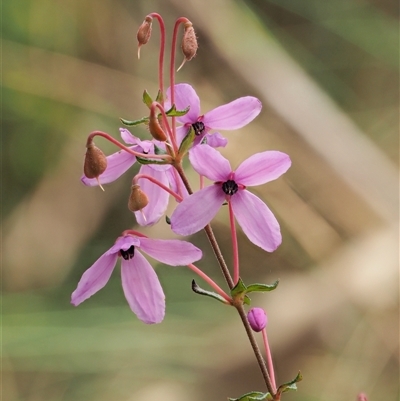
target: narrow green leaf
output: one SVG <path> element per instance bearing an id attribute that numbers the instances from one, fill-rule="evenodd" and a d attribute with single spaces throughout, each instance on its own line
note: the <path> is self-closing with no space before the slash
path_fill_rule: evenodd
<path id="1" fill-rule="evenodd" d="M 144 158 L 137 156 L 136 155 L 136 159 L 140 164 L 144 165 L 155 164 L 159 165 L 163 165 L 170 164 L 166 161 L 162 160 L 156 160 Z"/>
<path id="2" fill-rule="evenodd" d="M 162 104 L 164 97 L 161 91 L 159 90 L 157 94 L 156 101 L 157 102 L 161 104 Z"/>
<path id="3" fill-rule="evenodd" d="M 257 283 L 249 285 L 247 288 L 246 293 L 255 292 L 266 292 L 274 290 L 278 286 L 279 282 L 279 279 L 272 284 L 270 285 Z"/>
<path id="4" fill-rule="evenodd" d="M 241 278 L 239 278 L 238 283 L 232 288 L 231 293 L 232 297 L 236 297 L 237 296 L 247 292 L 247 288 Z"/>
<path id="5" fill-rule="evenodd" d="M 228 398 L 229 401 L 256 401 L 271 400 L 273 399 L 270 393 L 254 392 L 250 392 L 245 394 L 238 398 Z"/>
<path id="6" fill-rule="evenodd" d="M 148 92 L 147 91 L 146 89 L 143 94 L 143 101 L 150 109 L 152 102 L 153 104 L 153 101 Z"/>
<path id="7" fill-rule="evenodd" d="M 213 298 L 225 304 L 227 304 L 227 302 L 223 297 L 216 293 L 209 291 L 203 289 L 199 287 L 195 280 L 192 280 L 192 289 L 195 293 Z"/>
<path id="8" fill-rule="evenodd" d="M 301 373 L 299 370 L 299 372 L 295 378 L 291 381 L 283 384 L 278 387 L 277 393 L 281 393 L 279 394 L 289 391 L 295 391 L 297 390 L 297 386 L 296 383 L 301 381 L 303 378 Z"/>
<path id="9" fill-rule="evenodd" d="M 140 124 L 147 123 L 149 121 L 149 117 L 144 117 L 140 119 L 132 121 L 121 118 L 120 119 L 120 120 L 124 125 L 129 126 L 135 126 Z"/>
<path id="10" fill-rule="evenodd" d="M 249 306 L 251 305 L 251 301 L 250 297 L 247 296 L 249 295 L 245 295 L 243 301 L 243 303 Z"/>
<path id="11" fill-rule="evenodd" d="M 172 106 L 166 113 L 167 116 L 172 117 L 180 117 L 186 115 L 190 109 L 190 106 L 189 106 L 183 110 L 177 110 L 175 105 L 172 105 Z"/>

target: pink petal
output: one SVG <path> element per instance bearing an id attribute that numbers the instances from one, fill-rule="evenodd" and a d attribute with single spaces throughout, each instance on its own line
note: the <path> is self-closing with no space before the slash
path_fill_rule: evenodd
<path id="1" fill-rule="evenodd" d="M 145 192 L 149 199 L 148 205 L 140 211 L 134 213 L 138 224 L 145 226 L 151 226 L 158 222 L 165 212 L 168 205 L 169 193 L 167 192 L 156 184 L 147 179 L 141 178 L 137 181 L 143 192 Z M 163 184 L 167 186 L 169 185 L 168 178 L 165 171 L 158 171 L 147 165 L 142 165 L 138 174 L 146 174 L 152 176 Z"/>
<path id="2" fill-rule="evenodd" d="M 109 279 L 116 264 L 118 258 L 118 254 L 107 251 L 88 269 L 84 273 L 81 278 L 76 289 L 72 294 L 71 298 L 71 302 L 75 307 L 90 297 L 105 286 Z"/>
<path id="3" fill-rule="evenodd" d="M 238 129 L 246 125 L 250 122 L 260 113 L 262 106 L 261 102 L 255 97 L 248 96 L 246 97 L 242 97 L 212 110 L 204 115 L 203 122 L 208 128 L 215 130 L 229 130 Z"/>
<path id="4" fill-rule="evenodd" d="M 99 180 L 101 184 L 107 184 L 113 182 L 126 172 L 136 161 L 136 157 L 132 155 L 125 151 L 122 150 L 107 157 L 107 167 L 103 174 L 100 175 Z M 98 183 L 96 179 L 90 179 L 83 175 L 81 178 L 82 183 L 88 186 L 98 186 Z"/>
<path id="5" fill-rule="evenodd" d="M 159 240 L 147 238 L 140 238 L 140 248 L 151 257 L 163 263 L 173 266 L 182 266 L 187 265 L 201 259 L 202 253 L 200 249 L 199 249 L 189 242 L 177 240 Z"/>
<path id="6" fill-rule="evenodd" d="M 140 139 L 131 134 L 131 133 L 128 129 L 124 128 L 121 128 L 119 129 L 121 137 L 125 143 L 132 145 L 137 145 L 140 141 Z"/>
<path id="7" fill-rule="evenodd" d="M 184 116 L 177 118 L 177 122 L 178 121 L 183 124 L 192 124 L 196 122 L 200 115 L 200 100 L 197 94 L 192 86 L 188 84 L 183 83 L 175 85 L 175 103 L 177 110 L 181 111 L 185 109 L 190 106 L 189 112 Z M 167 100 L 165 103 L 166 110 L 171 107 L 171 96 L 170 87 L 167 90 Z"/>
<path id="8" fill-rule="evenodd" d="M 177 207 L 171 217 L 171 227 L 174 232 L 181 235 L 190 235 L 199 231 L 202 229 L 211 221 L 218 211 L 225 199 L 225 195 L 220 185 L 213 185 L 206 187 L 183 200 Z"/>
<path id="9" fill-rule="evenodd" d="M 234 214 L 239 224 L 250 241 L 256 245 L 269 252 L 273 251 L 281 244 L 282 240 L 279 223 L 278 222 L 273 214 L 263 201 L 253 194 L 246 190 L 240 190 L 230 198 Z"/>
<path id="10" fill-rule="evenodd" d="M 216 132 L 212 134 L 206 134 L 205 136 L 206 140 L 206 144 L 214 148 L 221 147 L 225 147 L 229 141 L 218 132 Z"/>
<path id="11" fill-rule="evenodd" d="M 127 260 L 122 260 L 121 276 L 122 278 L 122 285 L 125 296 L 131 309 L 142 322 L 149 324 L 159 323 L 163 320 L 165 313 L 165 296 L 157 276 L 154 270 L 150 264 L 136 248 L 134 258 Z"/>
<path id="12" fill-rule="evenodd" d="M 229 161 L 222 156 L 218 151 L 211 147 L 205 144 L 199 145 L 191 149 L 189 153 L 189 159 L 193 167 L 197 173 L 206 177 L 215 182 L 227 180 L 229 175 L 232 171 Z"/>
<path id="13" fill-rule="evenodd" d="M 235 172 L 235 182 L 248 186 L 254 186 L 263 184 L 276 179 L 286 172 L 291 165 L 291 160 L 287 154 L 277 151 L 267 151 L 255 154 L 254 154 L 239 165 Z"/>
<path id="14" fill-rule="evenodd" d="M 188 192 L 175 168 L 172 167 L 165 171 L 169 182 L 170 187 L 172 190 L 183 198 L 185 198 L 189 196 Z"/>
<path id="15" fill-rule="evenodd" d="M 120 250 L 122 250 L 126 251 L 132 246 L 138 247 L 140 245 L 140 241 L 138 237 L 130 235 L 126 235 L 124 236 L 118 237 L 115 243 L 110 249 L 107 253 L 113 253 L 118 254 Z"/>

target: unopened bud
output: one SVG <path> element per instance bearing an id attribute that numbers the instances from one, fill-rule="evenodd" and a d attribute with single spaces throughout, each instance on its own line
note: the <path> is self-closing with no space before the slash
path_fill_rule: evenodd
<path id="1" fill-rule="evenodd" d="M 182 51 L 184 55 L 184 59 L 181 65 L 178 69 L 178 72 L 182 68 L 186 61 L 190 61 L 196 54 L 198 47 L 197 39 L 192 23 L 189 21 L 184 24 L 184 32 L 182 41 L 181 45 Z"/>
<path id="2" fill-rule="evenodd" d="M 357 400 L 358 401 L 368 401 L 367 397 L 365 393 L 360 393 L 359 395 L 358 393 Z"/>
<path id="3" fill-rule="evenodd" d="M 137 33 L 138 47 L 138 57 L 140 60 L 140 50 L 141 46 L 146 44 L 149 40 L 151 35 L 152 25 L 152 17 L 148 16 L 147 16 L 139 28 Z"/>
<path id="4" fill-rule="evenodd" d="M 87 149 L 85 157 L 84 166 L 84 175 L 90 179 L 95 178 L 99 181 L 99 176 L 106 170 L 107 166 L 107 159 L 105 155 L 99 148 L 94 145 L 93 141 L 90 140 L 87 144 Z M 102 188 L 99 182 L 100 187 Z"/>
<path id="5" fill-rule="evenodd" d="M 158 117 L 154 111 L 150 112 L 149 124 L 148 126 L 150 133 L 153 137 L 155 139 L 159 141 L 164 142 L 168 139 L 165 133 L 160 124 Z"/>
<path id="6" fill-rule="evenodd" d="M 266 327 L 267 321 L 267 317 L 265 311 L 261 308 L 259 308 L 255 307 L 257 308 L 252 308 L 248 313 L 247 317 L 250 325 L 252 329 L 256 332 L 260 332 L 261 331 Z"/>
<path id="7" fill-rule="evenodd" d="M 143 192 L 138 184 L 134 184 L 131 188 L 131 191 L 128 203 L 128 207 L 132 212 L 136 212 L 141 210 L 145 207 L 146 207 L 149 202 L 147 195 Z"/>

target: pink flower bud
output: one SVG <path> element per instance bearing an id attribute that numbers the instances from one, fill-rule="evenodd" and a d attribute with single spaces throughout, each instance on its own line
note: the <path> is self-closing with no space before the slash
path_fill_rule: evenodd
<path id="1" fill-rule="evenodd" d="M 265 311 L 261 308 L 259 308 L 255 307 L 257 308 L 252 308 L 248 313 L 247 317 L 251 327 L 255 332 L 259 332 L 263 330 L 266 326 L 267 322 L 267 317 Z"/>

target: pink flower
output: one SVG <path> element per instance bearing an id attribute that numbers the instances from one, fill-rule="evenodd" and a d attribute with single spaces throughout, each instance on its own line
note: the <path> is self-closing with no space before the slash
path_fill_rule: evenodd
<path id="1" fill-rule="evenodd" d="M 189 112 L 185 115 L 181 117 L 177 117 L 177 121 L 184 125 L 177 128 L 177 139 L 179 144 L 187 133 L 192 125 L 197 136 L 194 145 L 201 143 L 205 136 L 208 144 L 213 147 L 224 147 L 228 141 L 217 132 L 213 134 L 209 134 L 209 130 L 233 130 L 241 128 L 249 123 L 260 113 L 262 106 L 261 102 L 255 97 L 249 96 L 239 98 L 227 104 L 218 107 L 202 115 L 200 111 L 200 100 L 197 94 L 191 85 L 183 83 L 175 85 L 175 105 L 178 110 L 183 110 L 190 106 Z M 166 109 L 171 108 L 170 99 L 170 88 L 167 89 L 167 100 L 165 104 Z"/>
<path id="2" fill-rule="evenodd" d="M 131 235 L 125 235 L 118 238 L 113 246 L 98 259 L 83 275 L 71 297 L 71 303 L 76 307 L 105 286 L 111 275 L 119 256 L 122 256 L 121 267 L 122 285 L 125 296 L 131 309 L 139 319 L 148 324 L 158 323 L 163 320 L 165 312 L 165 297 L 157 275 L 150 264 L 141 253 L 139 249 L 146 253 L 151 257 L 163 263 L 174 266 L 185 265 L 192 263 L 200 259 L 202 255 L 201 251 L 190 243 L 178 240 L 158 240 Z"/>
<path id="3" fill-rule="evenodd" d="M 123 150 L 121 150 L 107 157 L 107 167 L 103 174 L 100 175 L 100 180 L 101 184 L 107 184 L 116 180 L 128 170 L 136 161 L 136 157 L 133 155 Z M 122 139 L 128 144 L 132 145 L 131 149 L 141 153 L 154 153 L 154 143 L 148 140 L 142 141 L 138 138 L 132 135 L 127 129 L 121 128 L 120 131 Z M 90 179 L 83 175 L 81 178 L 82 183 L 88 186 L 98 186 L 98 181 L 95 179 Z"/>
<path id="4" fill-rule="evenodd" d="M 225 201 L 230 202 L 236 219 L 251 242 L 267 251 L 272 252 L 279 246 L 282 240 L 279 224 L 273 214 L 263 201 L 246 189 L 246 187 L 260 185 L 276 179 L 288 170 L 291 164 L 289 156 L 277 151 L 267 151 L 255 154 L 240 164 L 236 171 L 232 170 L 229 161 L 222 156 L 219 152 L 207 145 L 201 145 L 193 148 L 189 154 L 189 158 L 194 169 L 200 174 L 212 180 L 215 184 L 206 187 L 186 198 L 178 205 L 171 217 L 171 227 L 174 232 L 181 235 L 190 235 L 202 229 L 211 221 Z"/>

